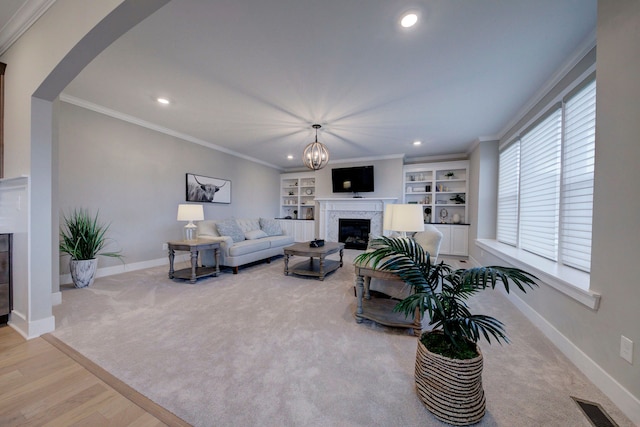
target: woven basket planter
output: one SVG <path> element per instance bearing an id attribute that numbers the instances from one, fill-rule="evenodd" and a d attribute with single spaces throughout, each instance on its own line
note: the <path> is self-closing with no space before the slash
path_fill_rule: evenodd
<path id="1" fill-rule="evenodd" d="M 460 426 L 474 424 L 481 420 L 485 412 L 485 399 L 481 377 L 483 365 L 483 357 L 478 347 L 479 356 L 473 359 L 461 360 L 449 358 L 430 352 L 419 339 L 416 357 L 415 378 L 417 393 L 420 399 L 430 412 L 441 421 Z"/>

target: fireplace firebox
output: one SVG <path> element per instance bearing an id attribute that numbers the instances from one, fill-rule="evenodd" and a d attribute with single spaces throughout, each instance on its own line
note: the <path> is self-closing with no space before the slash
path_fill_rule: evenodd
<path id="1" fill-rule="evenodd" d="M 345 248 L 350 249 L 366 249 L 368 244 L 371 222 L 369 219 L 350 219 L 340 218 L 338 222 L 339 233 L 338 234 L 339 242 L 345 243 Z"/>

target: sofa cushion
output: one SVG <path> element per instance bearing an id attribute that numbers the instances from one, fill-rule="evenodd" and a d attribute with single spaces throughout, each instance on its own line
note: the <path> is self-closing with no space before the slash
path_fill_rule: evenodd
<path id="1" fill-rule="evenodd" d="M 262 230 L 258 229 L 256 230 L 252 230 L 244 233 L 245 239 L 248 240 L 253 240 L 268 237 L 268 235 Z"/>
<path id="2" fill-rule="evenodd" d="M 241 242 L 236 243 L 229 248 L 228 248 L 230 256 L 239 256 L 251 253 L 270 248 L 270 242 L 266 239 L 259 239 L 255 240 L 245 240 Z"/>
<path id="3" fill-rule="evenodd" d="M 221 236 L 230 236 L 234 242 L 241 242 L 245 240 L 244 232 L 243 232 L 234 219 L 226 219 L 228 220 L 221 221 L 216 224 L 218 232 Z"/>
<path id="4" fill-rule="evenodd" d="M 275 236 L 282 235 L 282 228 L 277 220 L 273 219 L 261 218 L 259 220 L 260 227 L 267 235 L 271 236 Z"/>
<path id="5" fill-rule="evenodd" d="M 287 246 L 295 242 L 293 236 L 284 235 L 280 235 L 278 236 L 270 236 L 266 239 L 270 242 L 271 248 L 275 248 L 283 246 Z"/>

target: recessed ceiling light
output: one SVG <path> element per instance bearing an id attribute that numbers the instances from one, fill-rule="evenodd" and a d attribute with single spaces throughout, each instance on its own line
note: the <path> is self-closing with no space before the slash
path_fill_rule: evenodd
<path id="1" fill-rule="evenodd" d="M 422 144 L 422 142 L 418 140 L 416 141 L 414 141 L 413 144 L 414 146 L 418 146 Z"/>
<path id="2" fill-rule="evenodd" d="M 157 102 L 161 103 L 162 104 L 166 105 L 170 104 L 170 102 L 169 100 L 165 98 L 159 97 L 158 99 L 157 97 Z"/>
<path id="3" fill-rule="evenodd" d="M 288 155 L 287 158 L 288 159 L 290 160 L 293 159 L 293 155 Z"/>
<path id="4" fill-rule="evenodd" d="M 402 18 L 400 22 L 402 27 L 407 28 L 409 28 L 413 26 L 417 23 L 418 18 L 417 14 L 413 13 L 406 13 Z"/>

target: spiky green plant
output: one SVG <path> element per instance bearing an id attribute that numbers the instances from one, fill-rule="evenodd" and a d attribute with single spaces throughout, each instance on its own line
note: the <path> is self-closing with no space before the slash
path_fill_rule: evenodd
<path id="1" fill-rule="evenodd" d="M 488 287 L 494 288 L 501 282 L 508 294 L 511 282 L 524 292 L 537 285 L 534 280 L 538 278 L 520 269 L 500 266 L 478 267 L 466 269 L 454 269 L 443 261 L 437 264 L 431 264 L 430 256 L 414 239 L 398 237 L 381 237 L 372 241 L 372 251 L 360 254 L 353 262 L 363 264 L 369 264 L 374 268 L 388 271 L 396 275 L 411 287 L 412 293 L 396 305 L 394 311 L 402 312 L 407 316 L 413 316 L 418 309 L 423 319 L 427 313 L 432 331 L 441 331 L 444 349 L 438 350 L 428 346 L 429 349 L 454 358 L 467 358 L 472 356 L 464 355 L 468 342 L 476 343 L 482 336 L 491 344 L 491 336 L 499 342 L 509 342 L 502 322 L 490 316 L 471 313 L 466 302 L 471 296 Z M 421 341 L 427 345 L 424 334 Z"/>
<path id="2" fill-rule="evenodd" d="M 87 209 L 76 209 L 68 215 L 64 215 L 63 219 L 64 225 L 61 227 L 59 248 L 60 252 L 70 255 L 73 260 L 85 260 L 94 259 L 98 255 L 122 259 L 120 252 L 102 252 L 107 240 L 106 233 L 109 228 L 109 224 L 103 224 L 98 222 L 98 213 L 92 217 Z"/>

